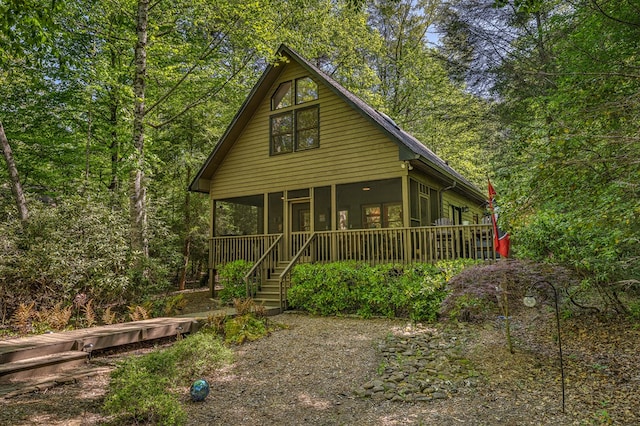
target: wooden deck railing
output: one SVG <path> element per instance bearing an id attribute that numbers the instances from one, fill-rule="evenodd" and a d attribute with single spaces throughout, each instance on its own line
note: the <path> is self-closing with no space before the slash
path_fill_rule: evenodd
<path id="1" fill-rule="evenodd" d="M 269 234 L 267 235 L 229 236 L 218 237 L 210 239 L 210 249 L 209 251 L 210 267 L 215 268 L 219 265 L 223 265 L 229 262 L 237 260 L 245 260 L 254 263 L 256 263 L 273 243 L 277 239 L 282 236 L 279 234 Z"/>
<path id="2" fill-rule="evenodd" d="M 288 307 L 287 299 L 286 295 L 288 290 L 291 286 L 291 274 L 293 267 L 305 259 L 309 255 L 311 246 L 316 240 L 317 234 L 313 233 L 306 237 L 304 242 L 293 255 L 287 266 L 279 276 L 280 307 L 282 309 L 287 309 Z"/>
<path id="3" fill-rule="evenodd" d="M 244 277 L 247 296 L 251 297 L 255 296 L 258 290 L 262 285 L 269 274 L 274 271 L 279 260 L 279 251 L 282 237 L 281 233 L 264 252 L 260 258 L 255 262 L 253 266 Z"/>
<path id="4" fill-rule="evenodd" d="M 307 244 L 312 233 L 308 232 L 298 232 L 291 235 L 287 252 L 278 251 L 279 260 L 287 260 L 299 254 L 299 262 L 329 262 L 355 260 L 371 264 L 390 263 L 408 264 L 413 263 L 427 263 L 445 259 L 469 258 L 478 259 L 495 259 L 495 253 L 493 249 L 493 233 L 491 225 L 477 225 L 436 226 L 424 227 L 331 231 L 316 232 L 312 242 Z M 215 269 L 231 261 L 242 259 L 256 263 L 281 234 L 217 237 L 211 239 L 210 250 L 210 267 Z"/>

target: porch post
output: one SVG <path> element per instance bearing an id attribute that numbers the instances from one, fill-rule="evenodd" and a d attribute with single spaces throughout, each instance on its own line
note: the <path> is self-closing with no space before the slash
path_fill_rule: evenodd
<path id="1" fill-rule="evenodd" d="M 263 234 L 265 235 L 269 234 L 269 196 L 268 192 L 263 194 L 263 200 Z M 265 249 L 266 251 L 266 246 Z"/>
<path id="2" fill-rule="evenodd" d="M 289 260 L 290 258 L 289 254 L 290 238 L 290 219 L 289 217 L 290 207 L 288 199 L 288 190 L 284 189 L 283 192 L 283 224 L 282 228 L 283 236 L 283 251 L 281 256 L 281 260 Z"/>
<path id="3" fill-rule="evenodd" d="M 402 185 L 402 204 L 403 226 L 406 229 L 411 226 L 410 219 L 410 201 L 409 178 L 409 172 L 408 169 L 401 179 Z M 409 231 L 405 229 L 404 236 L 404 254 L 403 258 L 405 264 L 409 264 L 413 262 L 413 254 L 411 251 L 411 240 Z"/>
<path id="4" fill-rule="evenodd" d="M 310 238 L 315 232 L 315 203 L 314 196 L 315 190 L 314 192 L 315 187 L 311 186 L 309 189 L 309 200 L 310 222 L 310 228 L 311 234 L 307 237 Z M 315 247 L 310 247 L 311 253 L 311 261 L 315 263 L 317 250 L 313 248 Z M 317 247 L 317 240 L 316 245 Z"/>
<path id="5" fill-rule="evenodd" d="M 331 212 L 330 227 L 331 231 L 337 231 L 337 196 L 336 185 L 332 183 L 331 188 Z M 337 237 L 335 232 L 331 232 L 331 260 L 334 261 L 337 259 Z"/>

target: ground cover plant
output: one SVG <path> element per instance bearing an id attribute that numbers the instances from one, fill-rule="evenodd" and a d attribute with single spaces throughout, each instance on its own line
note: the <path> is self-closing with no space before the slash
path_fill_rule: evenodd
<path id="1" fill-rule="evenodd" d="M 165 425 L 180 425 L 185 423 L 187 419 L 181 396 L 194 380 L 210 376 L 218 369 L 232 361 L 233 353 L 228 345 L 237 345 L 264 337 L 277 327 L 275 323 L 268 321 L 264 314 L 264 310 L 250 299 L 233 299 L 237 315 L 233 317 L 222 315 L 209 317 L 200 331 L 186 338 L 181 338 L 169 348 L 156 350 L 143 356 L 129 358 L 120 363 L 112 373 L 108 392 L 104 404 L 105 411 L 123 421 L 144 422 Z"/>

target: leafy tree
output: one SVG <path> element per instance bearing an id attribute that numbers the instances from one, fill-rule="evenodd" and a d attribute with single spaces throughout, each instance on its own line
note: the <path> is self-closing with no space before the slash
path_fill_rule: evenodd
<path id="1" fill-rule="evenodd" d="M 374 67 L 380 81 L 379 92 L 384 100 L 384 110 L 402 127 L 408 130 L 435 152 L 463 174 L 479 184 L 483 184 L 486 177 L 487 163 L 483 161 L 485 148 L 495 137 L 495 123 L 490 106 L 484 101 L 468 93 L 464 84 L 451 78 L 439 52 L 429 45 L 427 35 L 440 19 L 439 1 L 412 1 L 380 0 L 370 6 L 370 24 L 382 37 L 385 49 L 376 56 Z"/>
<path id="2" fill-rule="evenodd" d="M 620 288 L 628 290 L 637 285 L 637 267 L 639 230 L 637 225 L 640 208 L 636 178 L 640 173 L 636 159 L 639 154 L 637 112 L 638 62 L 635 48 L 640 29 L 637 5 L 633 1 L 611 2 L 582 1 L 569 3 L 554 1 L 525 1 L 513 3 L 501 2 L 490 10 L 490 2 L 483 2 L 484 9 L 464 15 L 465 27 L 481 31 L 487 41 L 474 44 L 475 52 L 485 52 L 487 47 L 500 54 L 492 64 L 475 63 L 478 75 L 487 75 L 497 98 L 504 129 L 503 142 L 496 145 L 496 175 L 502 180 L 507 203 L 503 203 L 504 213 L 514 231 L 515 248 L 524 256 L 555 261 L 570 265 L 583 274 L 585 284 L 594 284 L 617 310 L 625 310 L 616 295 Z M 490 37 L 487 22 L 500 22 L 491 28 L 506 27 L 507 37 Z"/>
<path id="3" fill-rule="evenodd" d="M 4 71 L 0 71 L 0 81 L 3 85 L 10 84 L 6 70 L 17 64 L 27 64 L 39 50 L 48 50 L 51 31 L 53 25 L 52 14 L 57 6 L 54 0 L 48 7 L 43 8 L 38 2 L 9 0 L 0 4 L 0 67 Z M 3 117 L 0 115 L 0 143 L 7 166 L 12 191 L 21 220 L 26 221 L 29 215 L 27 204 L 12 149 L 2 124 Z"/>

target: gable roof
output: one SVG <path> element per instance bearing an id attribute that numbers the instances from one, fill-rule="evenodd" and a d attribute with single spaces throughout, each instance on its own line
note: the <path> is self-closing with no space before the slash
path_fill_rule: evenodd
<path id="1" fill-rule="evenodd" d="M 285 56 L 296 62 L 301 66 L 313 77 L 324 84 L 333 92 L 363 116 L 377 126 L 394 142 L 399 146 L 400 160 L 415 160 L 411 163 L 419 166 L 468 196 L 482 203 L 487 199 L 478 188 L 455 170 L 417 139 L 399 127 L 393 120 L 383 113 L 373 108 L 334 80 L 318 68 L 285 45 L 281 45 L 275 55 L 280 56 Z M 208 192 L 208 181 L 213 175 L 220 164 L 259 104 L 266 95 L 266 91 L 277 79 L 284 67 L 280 64 L 270 64 L 264 72 L 254 87 L 216 146 L 189 186 L 189 191 Z M 203 180 L 206 185 L 200 185 Z"/>

